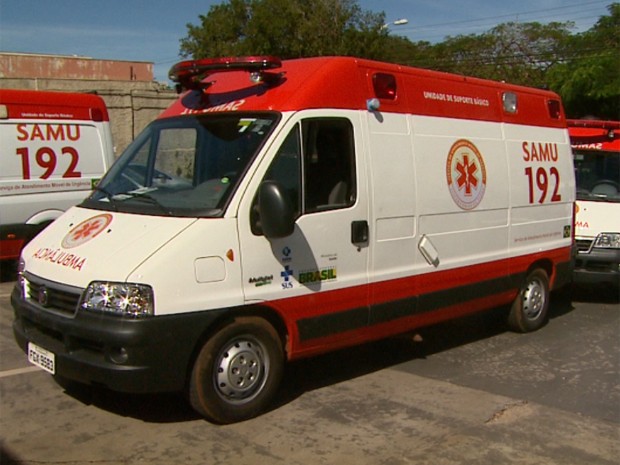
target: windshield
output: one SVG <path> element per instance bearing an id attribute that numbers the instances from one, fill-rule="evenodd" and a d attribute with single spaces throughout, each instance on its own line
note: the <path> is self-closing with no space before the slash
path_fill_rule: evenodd
<path id="1" fill-rule="evenodd" d="M 578 149 L 574 151 L 574 160 L 577 190 L 577 199 L 582 200 L 588 200 L 614 202 L 620 202 L 620 152 L 581 150 Z"/>
<path id="2" fill-rule="evenodd" d="M 242 115 L 237 114 L 188 116 L 157 121 L 148 126 L 134 142 L 130 145 L 100 182 L 91 196 L 84 202 L 84 206 L 126 212 L 178 216 L 217 216 L 221 215 L 237 184 L 264 141 L 275 125 L 276 114 Z"/>

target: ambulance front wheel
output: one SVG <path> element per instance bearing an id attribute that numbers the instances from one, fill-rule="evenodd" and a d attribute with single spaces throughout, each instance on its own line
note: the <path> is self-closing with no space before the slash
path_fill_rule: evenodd
<path id="1" fill-rule="evenodd" d="M 549 286 L 549 279 L 547 273 L 541 269 L 536 269 L 529 273 L 524 283 L 512 305 L 509 315 L 508 322 L 512 329 L 519 332 L 528 332 L 536 330 L 543 326 L 547 320 L 550 295 Z"/>
<path id="2" fill-rule="evenodd" d="M 257 416 L 269 406 L 278 388 L 282 376 L 284 360 L 282 345 L 279 335 L 273 327 L 263 319 L 251 317 L 237 319 L 221 329 L 204 344 L 197 357 L 193 367 L 189 383 L 189 401 L 193 408 L 209 420 L 223 424 L 238 422 Z"/>

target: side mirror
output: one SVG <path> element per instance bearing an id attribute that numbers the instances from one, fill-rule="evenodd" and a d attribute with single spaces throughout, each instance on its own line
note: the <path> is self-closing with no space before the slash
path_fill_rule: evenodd
<path id="1" fill-rule="evenodd" d="M 259 194 L 258 205 L 262 230 L 265 236 L 269 239 L 283 238 L 289 236 L 293 233 L 295 220 L 293 208 L 287 198 L 283 187 L 279 183 L 269 180 L 263 182 L 259 189 Z"/>

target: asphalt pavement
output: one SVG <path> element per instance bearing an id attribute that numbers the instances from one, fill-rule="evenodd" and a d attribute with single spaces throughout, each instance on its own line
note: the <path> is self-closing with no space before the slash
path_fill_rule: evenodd
<path id="1" fill-rule="evenodd" d="M 518 334 L 507 331 L 502 308 L 395 338 L 293 363 L 288 367 L 279 399 L 273 409 L 258 418 L 234 425 L 216 426 L 202 419 L 189 408 L 182 394 L 130 395 L 73 384 L 59 384 L 53 377 L 30 365 L 13 340 L 11 330 L 12 311 L 8 299 L 13 282 L 0 283 L 0 457 L 1 465 L 78 464 L 117 465 L 244 464 L 253 463 L 303 465 L 507 464 L 620 465 L 620 300 L 615 292 L 580 290 L 570 299 L 563 297 L 554 300 L 549 324 L 533 334 Z"/>

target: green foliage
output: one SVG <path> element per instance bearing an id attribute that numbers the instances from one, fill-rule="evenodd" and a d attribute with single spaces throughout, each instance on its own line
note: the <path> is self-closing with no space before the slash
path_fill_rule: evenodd
<path id="1" fill-rule="evenodd" d="M 594 116 L 607 119 L 620 119 L 620 3 L 614 3 L 608 7 L 611 16 L 604 16 L 589 30 L 572 38 L 569 52 L 564 62 L 551 69 L 547 80 L 550 87 L 561 95 L 568 114 L 573 117 Z"/>
<path id="2" fill-rule="evenodd" d="M 197 58 L 207 56 L 216 57 L 244 53 L 242 49 L 244 42 L 244 32 L 249 20 L 248 14 L 249 2 L 245 0 L 230 0 L 230 2 L 212 6 L 206 16 L 200 15 L 201 26 L 187 25 L 189 36 L 181 40 L 181 51 L 186 56 L 192 55 Z"/>
<path id="3" fill-rule="evenodd" d="M 514 23 L 510 22 L 499 25 L 488 32 L 478 35 L 461 35 L 454 37 L 449 37 L 444 41 L 435 45 L 424 43 L 420 44 L 422 52 L 417 58 L 401 61 L 406 64 L 461 74 L 474 75 L 478 77 L 537 87 L 545 87 L 547 71 L 560 61 L 564 55 L 567 42 L 570 36 L 571 23 L 552 23 L 545 25 L 538 23 Z"/>
<path id="4" fill-rule="evenodd" d="M 181 54 L 195 58 L 263 54 L 276 55 L 284 59 L 306 56 L 351 55 L 379 58 L 382 51 L 382 44 L 387 36 L 387 31 L 383 29 L 384 13 L 363 12 L 355 0 L 315 0 L 311 2 L 303 0 L 230 0 L 221 4 L 212 6 L 207 15 L 200 15 L 201 26 L 188 25 L 188 36 L 181 40 Z"/>
<path id="5" fill-rule="evenodd" d="M 308 56 L 349 55 L 503 81 L 535 87 L 550 88 L 560 94 L 570 118 L 594 114 L 601 118 L 620 119 L 620 2 L 608 6 L 609 16 L 603 16 L 590 30 L 580 34 L 572 34 L 573 24 L 569 22 L 536 23 L 502 23 L 485 33 L 450 37 L 439 43 L 413 42 L 404 37 L 393 35 L 384 26 L 385 14 L 362 10 L 356 0 L 228 0 L 211 7 L 207 15 L 199 15 L 200 25 L 187 24 L 188 34 L 181 42 L 181 54 L 195 58 L 268 54 L 285 59 Z"/>

